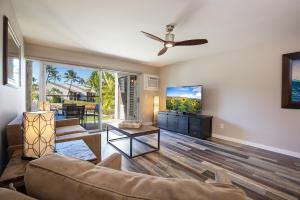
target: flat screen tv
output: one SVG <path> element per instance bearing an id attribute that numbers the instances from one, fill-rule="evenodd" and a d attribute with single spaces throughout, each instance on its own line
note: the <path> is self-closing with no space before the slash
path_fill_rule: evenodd
<path id="1" fill-rule="evenodd" d="M 168 87 L 166 91 L 166 109 L 172 111 L 184 112 L 191 113 L 200 113 L 202 108 L 202 94 L 203 86 L 199 85 L 200 86 L 192 86 L 172 87 Z"/>

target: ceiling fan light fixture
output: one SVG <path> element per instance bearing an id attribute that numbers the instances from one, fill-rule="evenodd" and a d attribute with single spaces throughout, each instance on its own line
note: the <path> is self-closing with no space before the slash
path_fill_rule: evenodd
<path id="1" fill-rule="evenodd" d="M 165 47 L 170 48 L 174 46 L 174 44 L 169 42 L 168 41 L 165 45 Z"/>
<path id="2" fill-rule="evenodd" d="M 166 29 L 167 33 L 165 35 L 165 40 L 161 39 L 161 38 L 146 32 L 142 31 L 141 32 L 145 35 L 151 39 L 155 40 L 164 44 L 163 48 L 159 51 L 157 55 L 160 56 L 167 52 L 168 48 L 170 48 L 180 46 L 191 46 L 200 45 L 208 43 L 207 39 L 195 39 L 179 41 L 174 41 L 175 36 L 172 32 L 174 28 L 174 24 L 169 24 L 171 25 L 167 25 Z"/>

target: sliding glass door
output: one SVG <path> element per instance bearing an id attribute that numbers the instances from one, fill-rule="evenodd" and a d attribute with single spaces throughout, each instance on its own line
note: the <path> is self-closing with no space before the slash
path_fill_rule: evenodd
<path id="1" fill-rule="evenodd" d="M 138 118 L 139 97 L 138 92 L 138 83 L 137 74 L 132 74 L 124 72 L 117 72 L 113 71 L 101 70 L 101 75 L 102 83 L 101 87 L 102 101 L 101 114 L 102 112 L 101 125 L 104 130 L 106 126 L 106 123 L 115 121 L 124 120 L 137 120 Z"/>
<path id="2" fill-rule="evenodd" d="M 88 130 L 104 130 L 106 127 L 106 123 L 118 120 L 129 120 L 138 119 L 139 96 L 138 93 L 138 75 L 130 73 L 92 68 L 50 63 L 42 63 L 37 61 L 33 61 L 31 91 L 32 91 L 31 98 L 32 103 L 31 110 L 38 110 L 38 103 L 41 101 L 46 101 L 50 103 L 50 109 L 56 113 L 56 119 L 73 118 L 73 117 L 80 118 L 80 123 Z"/>
<path id="3" fill-rule="evenodd" d="M 128 74 L 124 73 L 119 73 L 118 81 L 119 85 L 119 90 L 118 99 L 119 103 L 118 114 L 118 118 L 122 120 L 134 120 L 138 119 L 138 104 L 139 100 L 138 96 L 137 77 L 137 75 Z"/>

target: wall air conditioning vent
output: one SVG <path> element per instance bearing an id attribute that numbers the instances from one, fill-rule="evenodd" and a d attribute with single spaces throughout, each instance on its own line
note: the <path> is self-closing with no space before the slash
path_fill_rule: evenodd
<path id="1" fill-rule="evenodd" d="M 148 90 L 157 91 L 159 88 L 159 77 L 155 75 L 144 74 L 144 90 Z"/>

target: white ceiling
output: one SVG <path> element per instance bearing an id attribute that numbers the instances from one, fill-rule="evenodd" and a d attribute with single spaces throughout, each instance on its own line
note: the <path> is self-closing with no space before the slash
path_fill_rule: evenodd
<path id="1" fill-rule="evenodd" d="M 300 0 L 126 0 L 20 0 L 12 0 L 21 29 L 27 42 L 49 46 L 112 55 L 135 60 L 142 63 L 146 63 L 157 66 L 162 66 L 211 54 L 234 50 L 269 41 L 274 41 L 294 35 L 300 34 Z M 175 34 L 175 40 L 180 40 L 202 38 L 208 39 L 208 44 L 197 46 L 172 48 L 164 55 L 160 57 L 156 56 L 163 45 L 155 41 L 147 38 L 139 32 L 142 30 L 164 38 L 165 26 L 170 23 L 176 23 Z"/>

